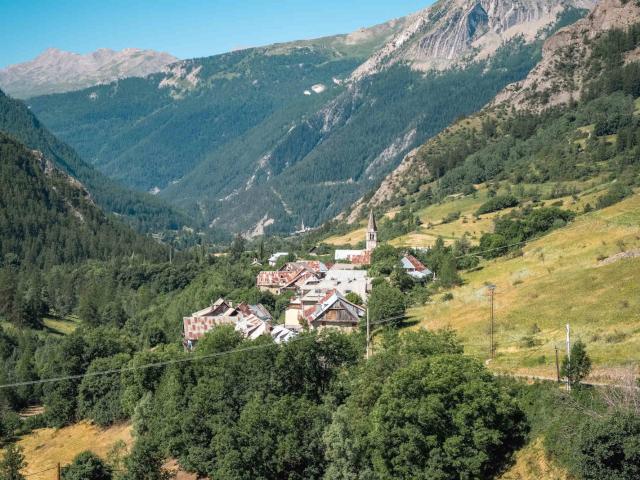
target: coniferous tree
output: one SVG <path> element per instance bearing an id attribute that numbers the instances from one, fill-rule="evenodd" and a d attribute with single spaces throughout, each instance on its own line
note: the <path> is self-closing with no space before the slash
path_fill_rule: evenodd
<path id="1" fill-rule="evenodd" d="M 568 378 L 570 384 L 574 386 L 579 385 L 582 380 L 587 377 L 591 370 L 591 360 L 586 350 L 586 346 L 580 339 L 572 345 L 570 359 L 566 356 L 563 360 L 561 370 L 562 375 Z"/>
<path id="2" fill-rule="evenodd" d="M 22 448 L 13 444 L 9 444 L 5 449 L 4 455 L 0 463 L 0 480 L 25 480 L 25 477 L 21 474 L 21 470 L 27 466 L 22 452 Z"/>

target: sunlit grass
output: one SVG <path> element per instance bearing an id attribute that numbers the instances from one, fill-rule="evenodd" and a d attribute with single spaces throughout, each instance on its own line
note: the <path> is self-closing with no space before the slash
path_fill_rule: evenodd
<path id="1" fill-rule="evenodd" d="M 483 262 L 481 270 L 464 274 L 465 285 L 453 290 L 454 300 L 444 303 L 437 300 L 429 305 L 411 310 L 411 315 L 420 320 L 420 325 L 429 328 L 451 327 L 458 331 L 468 353 L 479 358 L 487 358 L 489 350 L 489 300 L 486 283 L 498 285 L 495 299 L 497 356 L 491 367 L 502 370 L 517 370 L 553 376 L 555 372 L 554 346 L 563 347 L 565 323 L 571 323 L 574 340 L 581 337 L 586 343 L 598 370 L 640 361 L 640 259 L 624 260 L 605 266 L 598 266 L 598 260 L 620 252 L 640 248 L 640 195 L 635 196 L 617 205 L 579 217 L 574 223 L 528 244 L 520 257 Z"/>

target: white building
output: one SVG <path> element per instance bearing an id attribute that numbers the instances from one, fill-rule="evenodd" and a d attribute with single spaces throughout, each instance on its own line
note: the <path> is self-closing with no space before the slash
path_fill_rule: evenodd
<path id="1" fill-rule="evenodd" d="M 275 253 L 269 257 L 268 262 L 271 267 L 275 267 L 277 263 L 279 258 L 287 256 L 290 253 L 286 252 L 278 252 L 276 253 Z"/>

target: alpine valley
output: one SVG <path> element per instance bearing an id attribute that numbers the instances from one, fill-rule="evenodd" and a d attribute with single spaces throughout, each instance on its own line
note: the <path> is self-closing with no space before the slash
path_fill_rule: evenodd
<path id="1" fill-rule="evenodd" d="M 639 480 L 640 469 L 640 0 L 440 0 L 409 16 L 344 35 L 244 49 L 205 58 L 182 60 L 136 49 L 80 55 L 48 50 L 34 61 L 11 67 L 7 93 L 0 91 L 0 480 L 284 480 Z M 149 26 L 163 26 L 160 17 L 193 25 L 182 7 L 197 5 L 197 13 L 232 15 L 232 8 L 182 1 L 175 19 L 172 2 L 142 2 Z M 17 11 L 33 19 L 58 12 L 46 2 L 22 2 Z M 124 18 L 132 3 L 83 0 L 83 6 L 107 7 Z M 60 23 L 52 20 L 38 25 L 53 42 Z M 125 38 L 132 33 L 128 19 L 115 25 Z M 159 39 L 171 41 L 175 33 L 158 27 Z"/>
<path id="2" fill-rule="evenodd" d="M 289 233 L 303 225 L 314 227 L 332 218 L 371 190 L 413 150 L 459 117 L 476 112 L 507 85 L 523 79 L 541 58 L 541 44 L 551 33 L 583 16 L 595 3 L 589 0 L 442 0 L 416 14 L 345 35 L 247 49 L 211 57 L 179 61 L 150 76 L 127 78 L 77 91 L 28 99 L 28 105 L 46 126 L 104 174 L 132 188 L 153 193 L 187 213 L 200 224 L 253 236 L 263 233 Z"/>

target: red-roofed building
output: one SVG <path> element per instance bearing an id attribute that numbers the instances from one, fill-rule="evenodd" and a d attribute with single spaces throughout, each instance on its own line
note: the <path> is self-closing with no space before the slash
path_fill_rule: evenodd
<path id="1" fill-rule="evenodd" d="M 359 321 L 365 314 L 365 309 L 346 300 L 345 297 L 335 290 L 330 290 L 325 295 L 317 304 L 306 308 L 302 311 L 301 318 L 312 329 L 336 328 L 345 331 L 352 331 L 358 328 Z"/>
<path id="2" fill-rule="evenodd" d="M 243 303 L 235 306 L 230 302 L 221 298 L 210 306 L 187 317 L 183 317 L 183 335 L 185 348 L 191 350 L 203 336 L 217 326 L 224 325 L 233 325 L 236 330 L 242 332 L 245 337 L 252 338 L 270 331 L 272 321 L 272 317 L 263 305 L 250 305 Z"/>
<path id="3" fill-rule="evenodd" d="M 415 257 L 410 254 L 405 254 L 401 259 L 401 264 L 403 268 L 409 275 L 418 280 L 424 280 L 428 278 L 433 276 L 433 272 L 430 270 Z"/>

